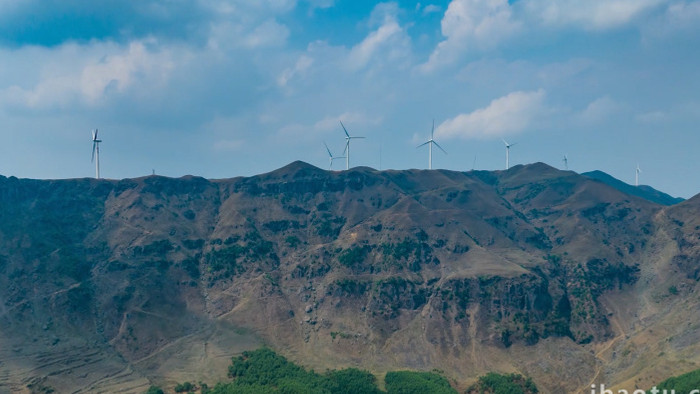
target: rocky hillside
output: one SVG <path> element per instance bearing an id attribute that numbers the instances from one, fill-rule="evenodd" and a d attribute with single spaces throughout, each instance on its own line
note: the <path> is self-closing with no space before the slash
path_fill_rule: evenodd
<path id="1" fill-rule="evenodd" d="M 514 167 L 507 171 L 377 171 L 366 167 L 331 173 L 298 161 L 273 172 L 253 177 L 216 180 L 188 177 L 174 179 L 155 176 L 117 181 L 88 179 L 43 181 L 0 177 L 0 391 L 142 391 L 152 383 L 164 385 L 177 381 L 214 381 L 225 376 L 230 356 L 265 343 L 301 364 L 318 369 L 358 366 L 378 373 L 404 368 L 423 370 L 439 369 L 463 389 L 487 371 L 530 375 L 542 390 L 556 392 L 590 389 L 592 382 L 633 389 L 697 367 L 700 360 L 700 305 L 697 291 L 700 278 L 700 200 L 696 198 L 668 207 L 631 195 L 593 179 L 540 164 Z"/>

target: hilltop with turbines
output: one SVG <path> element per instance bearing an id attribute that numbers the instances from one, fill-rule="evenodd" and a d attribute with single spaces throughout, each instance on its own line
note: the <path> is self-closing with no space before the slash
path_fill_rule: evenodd
<path id="1" fill-rule="evenodd" d="M 327 143 L 322 141 L 329 158 L 328 170 L 333 170 L 333 162 L 341 159 L 345 159 L 345 170 L 350 170 L 350 144 L 353 139 L 364 139 L 367 137 L 350 135 L 346 127 L 340 119 L 339 123 L 344 133 L 345 144 L 342 156 L 333 155 L 333 154 Z M 433 118 L 430 136 L 428 140 L 418 145 L 416 149 L 428 145 L 428 170 L 433 169 L 433 145 L 446 155 L 447 151 L 435 140 L 435 121 Z M 96 179 L 100 178 L 99 144 L 103 141 L 98 139 L 98 129 L 92 129 L 92 161 L 95 165 L 96 175 Z M 510 167 L 510 149 L 518 143 L 508 143 L 503 137 L 502 139 L 505 149 L 505 168 L 507 171 Z M 638 162 L 635 169 L 635 186 L 639 187 L 639 176 L 642 171 Z M 564 170 L 569 170 L 569 159 L 567 154 L 563 154 L 562 161 Z M 476 162 L 476 155 L 471 170 L 475 170 Z M 612 185 L 617 185 L 619 181 L 617 182 L 607 182 Z M 381 166 L 381 146 L 380 148 L 380 168 Z M 155 169 L 151 172 L 155 176 Z M 644 188 L 650 188 L 648 185 Z M 655 190 L 650 192 L 655 193 Z"/>
<path id="2" fill-rule="evenodd" d="M 377 170 L 361 166 L 344 171 L 326 171 L 299 161 L 272 172 L 251 177 L 211 180 L 189 176 L 176 179 L 158 176 L 119 180 L 79 179 L 45 181 L 0 177 L 0 383 L 11 392 L 42 388 L 63 392 L 144 392 L 151 384 L 169 388 L 184 380 L 214 383 L 225 379 L 231 356 L 266 345 L 295 362 L 312 369 L 358 367 L 379 375 L 391 370 L 437 371 L 461 391 L 488 372 L 515 373 L 531 378 L 543 392 L 575 392 L 603 382 L 610 387 L 649 387 L 671 375 L 700 368 L 700 314 L 687 312 L 700 308 L 697 261 L 700 251 L 697 197 L 681 202 L 659 192 L 625 184 L 628 190 L 599 173 L 583 175 L 542 164 L 518 165 L 503 171 Z M 93 137 L 96 161 L 99 141 L 96 131 Z M 348 157 L 351 134 L 345 130 Z"/>

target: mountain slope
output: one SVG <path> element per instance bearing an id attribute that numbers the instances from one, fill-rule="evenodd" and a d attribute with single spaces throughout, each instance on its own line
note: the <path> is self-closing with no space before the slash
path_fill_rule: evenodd
<path id="1" fill-rule="evenodd" d="M 597 170 L 594 171 L 583 173 L 581 175 L 598 180 L 623 192 L 632 195 L 643 198 L 656 203 L 669 206 L 682 202 L 684 198 L 674 197 L 646 185 L 633 186 L 621 181 L 602 171 Z"/>
<path id="2" fill-rule="evenodd" d="M 698 320 L 682 311 L 695 306 L 695 225 L 679 223 L 696 209 L 694 198 L 669 208 L 628 194 L 600 182 L 539 163 L 503 171 L 376 171 L 365 167 L 331 173 L 298 161 L 278 170 L 254 177 L 214 180 L 191 177 L 173 179 L 155 176 L 117 181 L 87 179 L 39 181 L 0 177 L 0 361 L 0 386 L 12 391 L 49 386 L 61 391 L 140 390 L 153 383 L 223 378 L 229 356 L 264 343 L 313 368 L 359 366 L 378 372 L 401 368 L 442 369 L 463 388 L 488 371 L 517 372 L 532 376 L 538 386 L 552 392 L 586 389 L 591 382 L 622 383 L 635 377 L 663 378 L 700 360 L 693 340 L 698 328 L 679 331 L 663 327 L 663 319 L 675 319 L 694 327 Z M 674 294 L 668 293 L 671 283 L 678 283 Z M 667 341 L 679 337 L 683 345 Z M 652 373 L 648 365 L 661 367 Z"/>

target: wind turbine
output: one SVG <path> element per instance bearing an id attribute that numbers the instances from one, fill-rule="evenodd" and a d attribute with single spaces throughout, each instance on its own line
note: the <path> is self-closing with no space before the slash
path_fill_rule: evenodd
<path id="1" fill-rule="evenodd" d="M 510 144 L 506 141 L 503 138 L 502 140 L 505 145 L 506 149 L 506 170 L 510 169 L 509 168 L 509 151 L 511 147 L 517 144 L 517 143 Z"/>
<path id="2" fill-rule="evenodd" d="M 98 139 L 98 129 L 93 129 L 92 132 L 93 149 L 92 150 L 92 161 L 95 162 L 96 166 L 96 178 L 99 179 L 100 177 L 99 153 L 99 144 L 103 141 Z"/>
<path id="3" fill-rule="evenodd" d="M 642 171 L 639 166 L 639 164 L 637 164 L 635 178 L 635 186 L 639 186 L 639 175 Z"/>
<path id="4" fill-rule="evenodd" d="M 329 170 L 332 170 L 332 164 L 334 160 L 339 159 L 346 158 L 343 156 L 339 157 L 337 156 L 333 156 L 325 141 L 324 140 L 324 145 L 326 148 L 329 155 Z"/>
<path id="5" fill-rule="evenodd" d="M 567 170 L 569 169 L 568 166 L 568 158 L 566 154 L 565 154 L 562 161 L 563 161 L 565 165 L 565 169 Z"/>
<path id="6" fill-rule="evenodd" d="M 347 130 L 343 124 L 341 119 L 340 123 L 346 135 L 345 140 L 346 138 L 346 143 L 345 148 L 343 154 L 345 155 L 346 161 L 346 170 L 349 169 L 350 146 L 350 140 L 353 139 L 364 139 L 365 137 L 354 136 L 350 136 Z"/>
<path id="7" fill-rule="evenodd" d="M 434 118 L 433 121 L 430 139 L 426 142 L 416 147 L 419 148 L 425 145 L 429 145 L 429 169 L 432 169 L 432 146 L 434 145 L 436 146 L 446 154 L 448 153 L 435 141 L 434 140 L 433 135 L 434 137 Z"/>

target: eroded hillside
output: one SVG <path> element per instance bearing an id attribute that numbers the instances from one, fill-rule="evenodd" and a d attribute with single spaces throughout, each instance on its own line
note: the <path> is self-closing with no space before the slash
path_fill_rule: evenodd
<path id="1" fill-rule="evenodd" d="M 194 177 L 173 179 L 156 176 L 118 181 L 92 180 L 34 181 L 0 177 L 0 391 L 35 390 L 50 386 L 61 391 L 142 390 L 152 383 L 223 378 L 231 355 L 266 343 L 293 359 L 313 368 L 359 366 L 380 373 L 394 368 L 441 369 L 462 388 L 487 371 L 517 372 L 533 377 L 540 388 L 554 392 L 584 390 L 594 383 L 638 385 L 697 367 L 699 327 L 697 286 L 700 249 L 696 198 L 668 208 L 627 194 L 592 179 L 539 164 L 515 167 L 508 171 L 376 171 L 365 167 L 332 173 L 298 162 L 261 176 L 212 181 Z"/>

